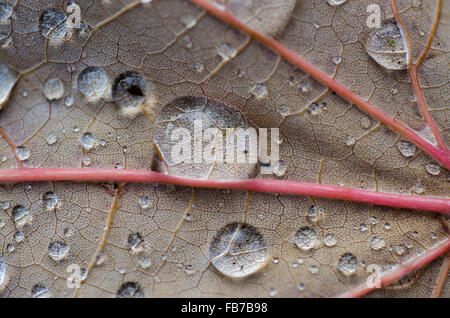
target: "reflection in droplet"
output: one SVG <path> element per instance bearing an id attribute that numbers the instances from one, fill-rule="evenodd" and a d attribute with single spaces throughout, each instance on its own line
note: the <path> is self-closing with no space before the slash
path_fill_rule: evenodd
<path id="1" fill-rule="evenodd" d="M 50 192 L 46 192 L 43 196 L 43 204 L 47 211 L 51 211 L 54 210 L 58 203 L 58 198 L 55 192 L 49 191 Z"/>
<path id="2" fill-rule="evenodd" d="M 1 62 L 0 63 L 0 110 L 4 103 L 6 103 L 9 98 L 11 91 L 14 86 L 16 81 L 16 77 L 10 69 L 10 68 Z"/>
<path id="3" fill-rule="evenodd" d="M 219 272 L 228 277 L 236 279 L 243 278 L 255 273 L 263 268 L 267 260 L 267 245 L 265 240 L 256 228 L 250 225 L 239 223 L 233 223 L 225 226 L 215 235 L 211 243 L 210 248 L 211 263 Z"/>
<path id="4" fill-rule="evenodd" d="M 64 94 L 64 85 L 60 78 L 49 78 L 45 83 L 43 88 L 43 92 L 47 99 L 51 101 L 52 100 L 57 100 L 61 99 Z"/>
<path id="5" fill-rule="evenodd" d="M 136 108 L 140 106 L 144 101 L 146 97 L 147 93 L 147 88 L 148 84 L 144 77 L 139 72 L 133 71 L 126 71 L 128 72 L 121 73 L 114 81 L 112 88 L 112 96 L 118 105 L 123 108 Z"/>
<path id="6" fill-rule="evenodd" d="M 299 248 L 304 251 L 307 251 L 318 246 L 319 242 L 316 232 L 312 229 L 308 227 L 301 227 L 296 233 L 294 238 L 294 242 L 297 246 Z"/>
<path id="7" fill-rule="evenodd" d="M 392 18 L 382 22 L 381 28 L 373 28 L 366 39 L 365 44 L 366 52 L 380 65 L 389 70 L 402 70 L 408 68 L 408 55 L 405 40 L 404 40 L 401 28 Z"/>
<path id="8" fill-rule="evenodd" d="M 19 160 L 24 161 L 30 158 L 31 154 L 31 152 L 28 147 L 22 146 L 20 146 L 16 148 L 16 154 Z"/>
<path id="9" fill-rule="evenodd" d="M 60 261 L 66 258 L 71 248 L 64 243 L 60 241 L 56 241 L 52 243 L 51 243 L 49 247 L 48 252 L 49 256 L 55 261 Z"/>
<path id="10" fill-rule="evenodd" d="M 416 146 L 412 143 L 408 141 L 399 141 L 401 142 L 397 143 L 397 147 L 404 157 L 411 157 L 415 154 Z"/>
<path id="11" fill-rule="evenodd" d="M 62 10 L 55 8 L 50 8 L 41 13 L 39 21 L 39 29 L 43 36 L 53 41 L 60 41 L 64 39 L 68 31 L 67 18 L 66 14 Z"/>
<path id="12" fill-rule="evenodd" d="M 83 95 L 89 98 L 93 98 L 100 97 L 104 94 L 107 88 L 109 83 L 109 79 L 105 72 L 101 68 L 93 66 L 94 67 L 88 67 L 83 70 L 79 75 L 77 80 L 77 84 L 80 91 Z"/>
<path id="13" fill-rule="evenodd" d="M 356 271 L 357 267 L 356 267 L 358 262 L 356 256 L 350 253 L 346 253 L 339 258 L 338 265 L 337 267 L 338 271 L 347 276 L 353 275 Z"/>
<path id="14" fill-rule="evenodd" d="M 120 287 L 117 292 L 117 298 L 142 298 L 144 297 L 144 293 L 139 284 L 140 283 L 132 282 L 127 282 L 120 286 Z"/>

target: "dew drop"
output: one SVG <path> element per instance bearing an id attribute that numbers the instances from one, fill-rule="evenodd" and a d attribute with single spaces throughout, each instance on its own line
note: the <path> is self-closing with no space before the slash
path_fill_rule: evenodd
<path id="1" fill-rule="evenodd" d="M 181 16 L 181 21 L 186 28 L 191 28 L 196 25 L 197 22 L 195 17 L 189 14 L 188 14 Z"/>
<path id="2" fill-rule="evenodd" d="M 335 235 L 331 234 L 326 234 L 324 238 L 324 243 L 327 247 L 331 247 L 336 245 L 337 241 L 337 239 Z"/>
<path id="3" fill-rule="evenodd" d="M 146 269 L 150 267 L 152 264 L 150 257 L 149 257 L 145 255 L 140 255 L 138 259 L 138 264 L 142 269 Z"/>
<path id="4" fill-rule="evenodd" d="M 5 288 L 8 280 L 7 271 L 8 267 L 6 263 L 2 257 L 0 257 L 0 293 Z"/>
<path id="5" fill-rule="evenodd" d="M 64 93 L 64 86 L 62 81 L 58 78 L 49 78 L 45 83 L 43 88 L 43 92 L 47 99 L 51 101 L 52 100 L 57 100 L 61 99 Z"/>
<path id="6" fill-rule="evenodd" d="M 278 293 L 276 289 L 275 288 L 271 288 L 269 291 L 269 296 L 271 297 L 275 297 Z"/>
<path id="7" fill-rule="evenodd" d="M 88 98 L 92 98 L 101 97 L 105 92 L 108 86 L 109 79 L 105 72 L 101 68 L 94 66 L 90 67 L 86 67 L 79 75 L 77 80 L 77 84 L 79 89 L 82 94 Z"/>
<path id="8" fill-rule="evenodd" d="M 250 93 L 257 99 L 262 99 L 266 97 L 267 97 L 268 93 L 267 87 L 262 83 L 257 83 L 251 88 Z"/>
<path id="9" fill-rule="evenodd" d="M 386 243 L 383 237 L 379 236 L 375 236 L 371 239 L 370 246 L 373 250 L 379 250 L 383 249 L 386 245 Z"/>
<path id="10" fill-rule="evenodd" d="M 74 103 L 74 99 L 73 96 L 70 95 L 68 96 L 64 99 L 64 103 L 66 107 L 72 107 Z"/>
<path id="11" fill-rule="evenodd" d="M 307 212 L 307 216 L 310 221 L 314 223 L 317 223 L 323 213 L 323 208 L 320 208 L 314 205 L 311 205 Z"/>
<path id="12" fill-rule="evenodd" d="M 56 194 L 56 193 L 49 191 L 50 192 L 46 192 L 43 196 L 43 204 L 47 211 L 53 211 L 56 207 L 58 203 L 58 198 Z"/>
<path id="13" fill-rule="evenodd" d="M 237 53 L 237 50 L 234 48 L 229 45 L 231 44 L 225 43 L 220 45 L 217 52 L 220 57 L 225 61 L 229 60 L 229 59 L 234 57 Z"/>
<path id="14" fill-rule="evenodd" d="M 0 32 L 0 47 L 4 47 L 8 46 L 11 42 L 12 41 L 11 34 L 9 33 L 4 32 Z"/>
<path id="15" fill-rule="evenodd" d="M 246 277 L 259 271 L 266 264 L 267 256 L 267 245 L 265 240 L 256 228 L 250 225 L 239 223 L 231 223 L 219 230 L 214 237 L 210 245 L 210 251 L 211 263 L 217 271 L 228 277 L 237 279 Z"/>
<path id="16" fill-rule="evenodd" d="M 426 170 L 429 174 L 434 175 L 436 176 L 440 174 L 440 166 L 438 164 L 434 163 L 428 163 L 425 167 Z"/>
<path id="17" fill-rule="evenodd" d="M 285 105 L 281 105 L 278 109 L 279 114 L 284 117 L 289 115 L 290 113 L 289 106 Z"/>
<path id="18" fill-rule="evenodd" d="M 6 248 L 8 252 L 13 252 L 15 248 L 13 244 L 7 244 Z"/>
<path id="19" fill-rule="evenodd" d="M 19 226 L 25 225 L 31 221 L 31 215 L 30 211 L 27 207 L 20 205 L 16 205 L 12 210 L 11 214 L 16 224 Z"/>
<path id="20" fill-rule="evenodd" d="M 356 267 L 358 262 L 356 257 L 352 254 L 351 253 L 347 253 L 342 255 L 339 259 L 337 268 L 339 272 L 340 272 L 346 276 L 350 276 L 354 274 L 355 273 L 357 268 Z"/>
<path id="21" fill-rule="evenodd" d="M 140 234 L 138 233 L 132 233 L 134 234 L 130 234 L 127 241 L 129 247 L 133 253 L 137 253 L 142 251 L 143 249 L 143 245 L 144 241 Z"/>
<path id="22" fill-rule="evenodd" d="M 310 272 L 311 273 L 313 274 L 317 274 L 319 270 L 319 268 L 315 265 L 311 265 L 308 269 Z"/>
<path id="23" fill-rule="evenodd" d="M 306 93 L 309 92 L 309 87 L 310 89 L 309 83 L 305 81 L 306 82 L 301 82 L 299 86 L 300 90 L 302 93 Z"/>
<path id="24" fill-rule="evenodd" d="M 425 189 L 424 185 L 420 182 L 417 182 L 412 188 L 412 189 L 415 193 L 419 194 L 423 193 Z"/>
<path id="25" fill-rule="evenodd" d="M 345 139 L 345 144 L 348 146 L 353 146 L 355 143 L 356 142 L 354 137 L 350 136 L 347 136 L 346 141 Z"/>
<path id="26" fill-rule="evenodd" d="M 47 287 L 43 285 L 39 284 L 32 286 L 31 294 L 33 298 L 48 298 L 49 296 L 49 292 Z"/>
<path id="27" fill-rule="evenodd" d="M 7 201 L 4 201 L 0 202 L 0 207 L 1 209 L 6 210 L 10 207 L 10 203 Z"/>
<path id="28" fill-rule="evenodd" d="M 4 64 L 0 62 L 0 110 L 2 106 L 2 105 L 6 103 L 8 100 L 11 93 L 11 91 L 14 86 L 16 81 L 16 77 L 10 69 L 9 67 Z"/>
<path id="29" fill-rule="evenodd" d="M 3 21 L 7 20 L 11 17 L 13 10 L 13 8 L 8 4 L 2 1 L 0 3 L 0 22 Z"/>
<path id="30" fill-rule="evenodd" d="M 150 207 L 151 203 L 151 199 L 150 198 L 146 196 L 143 196 L 139 198 L 139 204 L 142 209 L 146 209 Z"/>
<path id="31" fill-rule="evenodd" d="M 307 288 L 306 287 L 304 283 L 298 283 L 297 285 L 297 289 L 300 291 L 303 291 Z"/>
<path id="32" fill-rule="evenodd" d="M 342 58 L 339 56 L 333 58 L 333 63 L 337 65 L 338 65 L 342 62 Z"/>
<path id="33" fill-rule="evenodd" d="M 406 250 L 403 246 L 399 245 L 398 246 L 394 246 L 393 250 L 396 255 L 401 256 L 406 252 Z"/>
<path id="34" fill-rule="evenodd" d="M 381 28 L 373 28 L 366 39 L 365 44 L 366 52 L 381 66 L 389 70 L 400 70 L 407 69 L 408 65 L 408 61 L 406 45 L 399 24 L 398 26 L 392 18 L 382 22 Z"/>
<path id="35" fill-rule="evenodd" d="M 24 161 L 30 158 L 31 154 L 30 150 L 26 147 L 22 146 L 20 146 L 16 148 L 16 154 L 19 160 Z"/>
<path id="36" fill-rule="evenodd" d="M 56 143 L 57 142 L 57 138 L 54 134 L 50 134 L 48 135 L 47 135 L 45 139 L 46 139 L 46 143 L 49 145 L 52 145 Z"/>
<path id="37" fill-rule="evenodd" d="M 404 157 L 411 157 L 415 154 L 416 148 L 416 147 L 413 143 L 406 141 L 401 141 L 397 143 L 397 147 L 398 149 Z"/>
<path id="38" fill-rule="evenodd" d="M 96 257 L 95 265 L 98 266 L 100 266 L 104 264 L 106 260 L 107 256 L 107 255 L 104 251 L 100 251 Z"/>
<path id="39" fill-rule="evenodd" d="M 319 245 L 319 241 L 316 232 L 312 229 L 308 227 L 301 227 L 296 233 L 294 237 L 294 242 L 297 246 L 299 248 L 304 251 L 307 251 L 312 249 L 318 246 Z"/>
<path id="40" fill-rule="evenodd" d="M 44 36 L 52 41 L 60 41 L 64 39 L 68 31 L 67 18 L 66 14 L 62 10 L 55 8 L 50 8 L 44 11 L 43 11 L 40 17 L 39 22 L 39 29 L 43 36 Z"/>
<path id="41" fill-rule="evenodd" d="M 321 114 L 323 110 L 321 106 L 317 103 L 314 102 L 308 106 L 308 113 L 314 116 Z"/>
<path id="42" fill-rule="evenodd" d="M 92 159 L 90 157 L 86 156 L 84 156 L 82 160 L 83 165 L 86 166 L 90 166 L 92 163 Z"/>
<path id="43" fill-rule="evenodd" d="M 139 284 L 140 283 L 132 282 L 127 282 L 122 285 L 121 286 L 117 292 L 117 298 L 142 298 L 144 297 L 144 293 Z"/>
<path id="44" fill-rule="evenodd" d="M 52 243 L 51 243 L 49 247 L 48 253 L 51 258 L 55 261 L 60 261 L 66 258 L 71 248 L 64 243 L 60 241 L 56 241 Z"/>
<path id="45" fill-rule="evenodd" d="M 112 88 L 112 96 L 118 105 L 123 108 L 136 108 L 140 106 L 144 101 L 146 97 L 148 84 L 144 77 L 139 72 L 133 71 L 126 71 L 128 72 L 121 73 L 114 81 Z"/>
<path id="46" fill-rule="evenodd" d="M 327 0 L 327 3 L 332 6 L 338 6 L 348 1 L 346 0 Z"/>
<path id="47" fill-rule="evenodd" d="M 91 150 L 95 145 L 96 140 L 93 134 L 86 132 L 86 134 L 85 132 L 80 140 L 80 143 L 85 150 Z"/>
<path id="48" fill-rule="evenodd" d="M 23 241 L 24 237 L 24 233 L 20 231 L 17 231 L 14 235 L 14 237 L 15 241 L 19 243 Z"/>
<path id="49" fill-rule="evenodd" d="M 286 173 L 287 169 L 287 163 L 281 160 L 276 162 L 271 166 L 271 169 L 276 176 L 281 177 Z"/>
<path id="50" fill-rule="evenodd" d="M 199 72 L 199 73 L 203 72 L 204 68 L 204 66 L 200 63 L 195 63 L 194 66 L 195 71 Z"/>

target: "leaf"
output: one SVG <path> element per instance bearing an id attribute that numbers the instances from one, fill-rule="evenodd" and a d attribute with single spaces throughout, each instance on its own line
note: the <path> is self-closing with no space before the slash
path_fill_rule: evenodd
<path id="1" fill-rule="evenodd" d="M 196 109 L 195 116 L 206 116 L 218 127 L 228 123 L 265 128 L 280 127 L 280 156 L 288 168 L 279 176 L 258 174 L 254 165 L 212 167 L 211 181 L 248 178 L 287 180 L 347 187 L 399 194 L 448 199 L 448 170 L 412 143 L 368 115 L 263 44 L 187 0 L 124 1 L 75 1 L 81 9 L 81 27 L 68 34 L 62 16 L 68 7 L 61 1 L 41 2 L 22 0 L 2 2 L 13 7 L 12 17 L 2 20 L 1 31 L 10 35 L 10 42 L 0 47 L 0 77 L 18 75 L 14 85 L 6 85 L 8 100 L 0 111 L 0 167 L 4 178 L 15 168 L 104 168 L 154 170 L 184 177 L 205 177 L 204 167 L 178 166 L 166 169 L 164 132 L 168 121 L 190 127 L 186 98 L 209 103 L 208 109 Z M 432 296 L 444 260 L 431 255 L 437 248 L 443 255 L 449 239 L 442 220 L 433 213 L 319 197 L 218 189 L 205 189 L 150 183 L 116 183 L 105 180 L 101 182 L 28 182 L 4 183 L 0 189 L 0 245 L 0 288 L 2 297 L 156 297 L 160 296 L 203 297 L 209 296 L 238 297 L 328 297 L 350 293 L 367 282 L 372 264 L 387 274 L 407 264 L 406 278 L 368 295 L 390 297 Z M 366 24 L 368 4 L 379 4 L 384 19 L 394 19 L 388 1 L 349 1 L 333 7 L 323 0 L 224 2 L 214 1 L 263 34 L 274 35 L 279 43 L 390 116 L 415 131 L 433 147 L 437 141 L 423 117 L 407 71 L 385 69 L 367 54 L 364 44 L 371 31 Z M 444 144 L 449 144 L 448 123 L 448 33 L 450 5 L 444 0 L 437 30 L 432 29 L 439 1 L 399 1 L 399 11 L 411 40 L 412 60 L 417 61 L 426 49 L 430 34 L 435 34 L 430 49 L 417 71 L 421 90 Z M 437 259 L 424 269 L 412 272 L 411 261 Z M 449 298 L 448 280 L 441 295 Z M 58 12 L 45 19 L 42 12 Z M 12 73 L 3 73 L 3 65 Z M 173 120 L 171 116 L 188 118 Z"/>

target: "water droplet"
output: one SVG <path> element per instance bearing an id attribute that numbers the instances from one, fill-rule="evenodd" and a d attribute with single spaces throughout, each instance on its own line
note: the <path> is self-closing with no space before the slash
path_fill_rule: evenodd
<path id="1" fill-rule="evenodd" d="M 323 214 L 323 208 L 320 208 L 314 205 L 313 205 L 308 209 L 307 216 L 310 221 L 316 224 Z"/>
<path id="2" fill-rule="evenodd" d="M 11 42 L 12 41 L 11 34 L 6 32 L 0 32 L 0 47 L 7 47 Z"/>
<path id="3" fill-rule="evenodd" d="M 95 265 L 98 266 L 100 266 L 104 264 L 107 258 L 107 254 L 103 251 L 100 251 L 96 257 Z"/>
<path id="4" fill-rule="evenodd" d="M 2 210 L 6 210 L 10 207 L 10 203 L 7 201 L 2 201 L 0 204 L 0 208 L 4 209 Z"/>
<path id="5" fill-rule="evenodd" d="M 64 94 L 64 85 L 60 78 L 51 78 L 47 79 L 45 83 L 43 88 L 43 92 L 47 99 L 51 101 L 52 100 L 57 100 L 61 99 Z"/>
<path id="6" fill-rule="evenodd" d="M 143 245 L 144 241 L 140 234 L 138 233 L 132 233 L 134 234 L 130 234 L 127 241 L 129 247 L 133 253 L 137 253 L 142 251 L 143 249 Z"/>
<path id="7" fill-rule="evenodd" d="M 418 232 L 416 231 L 411 232 L 409 235 L 411 238 L 416 238 L 418 236 Z"/>
<path id="8" fill-rule="evenodd" d="M 210 248 L 211 263 L 219 272 L 226 276 L 233 278 L 244 278 L 259 271 L 266 264 L 267 256 L 267 245 L 265 240 L 256 228 L 247 224 L 237 223 L 233 223 L 227 225 L 219 231 L 214 237 L 211 243 Z"/>
<path id="9" fill-rule="evenodd" d="M 339 272 L 340 272 L 346 276 L 348 276 L 353 275 L 356 271 L 356 267 L 358 262 L 356 257 L 352 254 L 351 253 L 347 253 L 342 255 L 339 259 L 337 268 Z"/>
<path id="10" fill-rule="evenodd" d="M 195 63 L 194 65 L 194 69 L 198 72 L 200 73 L 203 72 L 204 68 L 204 66 L 200 63 Z"/>
<path id="11" fill-rule="evenodd" d="M 355 138 L 351 136 L 347 136 L 346 141 L 345 139 L 345 144 L 348 146 L 350 146 L 354 145 L 356 141 L 355 142 Z"/>
<path id="12" fill-rule="evenodd" d="M 418 194 L 419 194 L 423 193 L 425 188 L 423 184 L 421 182 L 417 182 L 412 188 L 412 190 Z"/>
<path id="13" fill-rule="evenodd" d="M 86 67 L 79 75 L 77 80 L 77 84 L 79 89 L 82 94 L 88 98 L 92 98 L 101 97 L 105 92 L 107 88 L 109 83 L 109 79 L 105 72 L 101 68 L 94 66 L 90 67 Z"/>
<path id="14" fill-rule="evenodd" d="M 314 116 L 321 114 L 323 110 L 321 106 L 317 103 L 314 102 L 308 106 L 308 113 Z"/>
<path id="15" fill-rule="evenodd" d="M 92 159 L 90 157 L 86 156 L 85 155 L 82 159 L 82 161 L 83 165 L 88 167 L 89 166 L 92 164 Z"/>
<path id="16" fill-rule="evenodd" d="M 117 298 L 142 298 L 144 297 L 144 293 L 139 284 L 140 283 L 132 282 L 127 282 L 121 286 L 117 292 Z"/>
<path id="17" fill-rule="evenodd" d="M 234 48 L 229 45 L 231 44 L 225 43 L 223 44 L 221 44 L 217 51 L 219 56 L 225 61 L 229 60 L 229 59 L 234 57 L 237 53 L 237 50 Z"/>
<path id="18" fill-rule="evenodd" d="M 279 114 L 284 117 L 289 115 L 290 113 L 290 111 L 289 106 L 285 105 L 281 105 L 278 109 Z"/>
<path id="19" fill-rule="evenodd" d="M 7 160 L 7 156 L 6 155 L 2 155 L 0 158 L 1 163 L 2 162 L 5 162 Z"/>
<path id="20" fill-rule="evenodd" d="M 19 160 L 24 161 L 30 158 L 31 154 L 30 150 L 26 147 L 22 146 L 20 146 L 16 148 L 16 153 Z"/>
<path id="21" fill-rule="evenodd" d="M 181 16 L 181 22 L 186 26 L 184 27 L 189 28 L 187 29 L 194 27 L 197 22 L 195 17 L 189 14 L 188 14 Z"/>
<path id="22" fill-rule="evenodd" d="M 56 194 L 56 193 L 49 191 L 50 192 L 46 192 L 43 196 L 43 204 L 47 211 L 53 211 L 57 205 L 58 203 L 58 198 Z"/>
<path id="23" fill-rule="evenodd" d="M 64 39 L 68 31 L 67 18 L 66 14 L 62 10 L 55 8 L 50 8 L 44 11 L 43 11 L 40 17 L 39 22 L 39 29 L 43 36 L 44 36 L 52 41 L 60 41 Z"/>
<path id="24" fill-rule="evenodd" d="M 7 20 L 10 18 L 13 11 L 13 8 L 8 4 L 2 1 L 0 3 L 0 22 Z"/>
<path id="25" fill-rule="evenodd" d="M 301 227 L 296 233 L 294 238 L 294 242 L 297 246 L 299 248 L 304 251 L 307 251 L 316 247 L 319 245 L 319 241 L 316 232 L 312 229 L 308 227 Z"/>
<path id="26" fill-rule="evenodd" d="M 337 65 L 338 65 L 342 62 L 342 58 L 339 56 L 333 58 L 333 63 Z"/>
<path id="27" fill-rule="evenodd" d="M 269 296 L 271 297 L 275 297 L 278 293 L 276 289 L 275 288 L 271 288 L 269 291 Z"/>
<path id="28" fill-rule="evenodd" d="M 7 272 L 8 266 L 2 257 L 0 257 L 0 291 L 1 293 L 6 286 L 8 279 Z"/>
<path id="29" fill-rule="evenodd" d="M 403 246 L 399 245 L 398 246 L 394 246 L 393 250 L 396 255 L 401 256 L 406 252 L 406 250 Z"/>
<path id="30" fill-rule="evenodd" d="M 6 247 L 8 252 L 13 252 L 15 248 L 13 244 L 7 244 L 7 246 Z"/>
<path id="31" fill-rule="evenodd" d="M 60 241 L 56 241 L 52 243 L 51 243 L 49 247 L 48 253 L 51 258 L 55 261 L 60 261 L 66 258 L 69 253 L 70 249 L 71 248 L 64 243 Z"/>
<path id="32" fill-rule="evenodd" d="M 12 210 L 11 214 L 16 224 L 19 226 L 25 225 L 31 221 L 31 215 L 30 211 L 27 207 L 20 205 L 16 205 Z"/>
<path id="33" fill-rule="evenodd" d="M 337 242 L 337 239 L 335 235 L 331 234 L 326 234 L 324 238 L 324 244 L 329 247 L 335 246 Z"/>
<path id="34" fill-rule="evenodd" d="M 397 147 L 401 153 L 404 157 L 411 157 L 415 154 L 416 148 L 416 147 L 413 143 L 406 141 L 401 141 L 397 143 Z"/>
<path id="35" fill-rule="evenodd" d="M 85 150 L 91 150 L 95 145 L 96 140 L 93 134 L 86 132 L 86 134 L 85 132 L 80 140 L 80 143 Z"/>
<path id="36" fill-rule="evenodd" d="M 151 199 L 148 197 L 144 196 L 139 198 L 139 204 L 142 209 L 146 209 L 150 207 L 151 203 Z"/>
<path id="37" fill-rule="evenodd" d="M 287 169 L 287 163 L 284 163 L 286 162 L 280 160 L 280 161 L 275 162 L 271 167 L 271 168 L 273 172 L 276 176 L 281 177 L 286 173 Z"/>
<path id="38" fill-rule="evenodd" d="M 440 174 L 440 166 L 438 164 L 434 163 L 428 163 L 425 167 L 426 170 L 429 174 L 434 175 L 436 176 Z"/>
<path id="39" fill-rule="evenodd" d="M 279 258 L 275 257 L 273 259 L 273 263 L 276 264 L 280 263 L 279 262 Z"/>
<path id="40" fill-rule="evenodd" d="M 150 257 L 149 257 L 145 255 L 140 255 L 138 259 L 138 264 L 142 269 L 146 269 L 150 267 L 152 264 Z"/>
<path id="41" fill-rule="evenodd" d="M 317 274 L 319 270 L 319 268 L 315 265 L 311 265 L 308 269 L 310 272 L 311 273 L 313 274 Z"/>
<path id="42" fill-rule="evenodd" d="M 66 107 L 72 107 L 74 103 L 74 99 L 73 96 L 69 95 L 64 99 L 64 103 Z"/>
<path id="43" fill-rule="evenodd" d="M 47 298 L 49 297 L 49 293 L 48 288 L 43 285 L 39 284 L 32 286 L 31 294 L 33 298 Z"/>
<path id="44" fill-rule="evenodd" d="M 56 143 L 57 142 L 57 138 L 54 134 L 50 134 L 48 135 L 47 135 L 45 139 L 46 139 L 46 143 L 49 145 L 52 145 Z"/>
<path id="45" fill-rule="evenodd" d="M 366 39 L 365 44 L 366 52 L 380 65 L 389 70 L 400 70 L 407 69 L 408 65 L 408 59 L 406 46 L 399 24 L 398 26 L 392 18 L 383 22 L 380 28 L 373 28 Z"/>
<path id="46" fill-rule="evenodd" d="M 310 87 L 308 82 L 304 81 L 305 82 L 301 82 L 299 85 L 299 87 L 302 93 L 306 93 L 309 92 L 309 87 Z"/>
<path id="47" fill-rule="evenodd" d="M 185 268 L 185 272 L 188 276 L 192 275 L 196 272 L 193 267 L 192 265 L 187 265 Z"/>
<path id="48" fill-rule="evenodd" d="M 19 231 L 18 231 L 14 234 L 14 238 L 16 242 L 21 243 L 19 242 L 23 241 L 24 237 L 24 233 Z"/>
<path id="49" fill-rule="evenodd" d="M 298 283 L 297 285 L 297 289 L 300 291 L 303 291 L 307 288 L 306 287 L 304 283 Z"/>
<path id="50" fill-rule="evenodd" d="M 372 124 L 372 120 L 368 117 L 366 116 L 362 116 L 364 117 L 361 117 L 360 121 L 360 125 L 365 129 L 366 129 L 370 128 Z"/>
<path id="51" fill-rule="evenodd" d="M 391 229 L 391 225 L 389 223 L 385 223 L 384 228 L 387 230 Z"/>
<path id="52" fill-rule="evenodd" d="M 379 236 L 375 236 L 371 239 L 370 246 L 373 250 L 379 250 L 383 249 L 386 245 L 386 243 L 383 237 Z"/>
<path id="53" fill-rule="evenodd" d="M 126 71 L 128 72 L 121 73 L 114 81 L 112 88 L 112 96 L 118 105 L 123 108 L 136 108 L 140 106 L 144 101 L 146 97 L 147 93 L 147 88 L 148 84 L 144 77 L 139 72 L 133 71 Z"/>
<path id="54" fill-rule="evenodd" d="M 332 6 L 338 6 L 346 2 L 348 0 L 327 0 L 327 3 Z"/>
<path id="55" fill-rule="evenodd" d="M 0 110 L 2 105 L 6 103 L 9 98 L 11 91 L 14 86 L 16 81 L 16 77 L 10 69 L 9 67 L 4 64 L 0 62 Z"/>
<path id="56" fill-rule="evenodd" d="M 262 99 L 266 97 L 267 97 L 268 93 L 267 87 L 262 83 L 257 83 L 250 89 L 250 93 L 257 99 Z"/>

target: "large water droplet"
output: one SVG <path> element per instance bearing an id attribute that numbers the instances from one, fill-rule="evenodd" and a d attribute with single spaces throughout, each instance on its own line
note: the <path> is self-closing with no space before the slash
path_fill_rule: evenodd
<path id="1" fill-rule="evenodd" d="M 135 108 L 140 106 L 144 101 L 146 97 L 147 93 L 147 82 L 143 76 L 139 72 L 133 71 L 128 71 L 119 75 L 115 80 L 112 87 L 112 96 L 118 105 L 123 108 Z"/>
<path id="2" fill-rule="evenodd" d="M 373 250 L 379 250 L 383 249 L 386 245 L 386 243 L 383 237 L 379 236 L 375 236 L 371 239 L 370 246 Z"/>
<path id="3" fill-rule="evenodd" d="M 39 284 L 35 285 L 34 285 L 31 291 L 31 294 L 33 298 L 48 298 L 49 296 L 49 292 L 47 287 L 43 285 Z"/>
<path id="4" fill-rule="evenodd" d="M 94 67 L 88 67 L 83 70 L 79 75 L 77 80 L 77 84 L 79 89 L 83 95 L 89 98 L 93 98 L 100 97 L 104 94 L 107 88 L 109 83 L 109 79 L 107 75 L 101 68 L 93 66 Z"/>
<path id="5" fill-rule="evenodd" d="M 132 282 L 127 282 L 122 285 L 121 286 L 117 292 L 117 298 L 142 298 L 144 297 L 144 293 L 139 284 L 140 283 Z"/>
<path id="6" fill-rule="evenodd" d="M 64 94 L 64 85 L 60 78 L 49 78 L 45 83 L 43 88 L 43 92 L 47 99 L 50 100 L 57 100 L 62 98 Z"/>
<path id="7" fill-rule="evenodd" d="M 9 67 L 4 64 L 0 62 L 0 109 L 2 108 L 3 104 L 5 104 L 9 98 L 11 91 L 14 86 L 16 81 L 16 77 L 10 69 Z"/>
<path id="8" fill-rule="evenodd" d="M 12 216 L 17 226 L 21 226 L 26 224 L 30 222 L 31 220 L 31 215 L 30 210 L 26 207 L 22 205 L 16 205 L 12 210 Z"/>
<path id="9" fill-rule="evenodd" d="M 49 247 L 48 253 L 51 258 L 55 261 L 60 261 L 66 258 L 71 248 L 64 243 L 60 241 L 56 241 L 52 243 L 51 243 Z"/>
<path id="10" fill-rule="evenodd" d="M 94 135 L 88 132 L 85 132 L 80 140 L 80 143 L 85 150 L 91 150 L 95 145 L 96 140 Z"/>
<path id="11" fill-rule="evenodd" d="M 416 147 L 413 143 L 406 141 L 402 141 L 397 144 L 397 147 L 404 157 L 412 157 L 415 153 Z"/>
<path id="12" fill-rule="evenodd" d="M 438 164 L 434 163 L 428 163 L 425 167 L 426 171 L 430 174 L 435 176 L 440 174 L 440 166 Z"/>
<path id="13" fill-rule="evenodd" d="M 294 240 L 295 244 L 303 251 L 307 251 L 318 246 L 319 245 L 319 241 L 316 232 L 312 229 L 308 227 L 303 227 L 299 229 L 295 235 Z"/>
<path id="14" fill-rule="evenodd" d="M 55 8 L 50 8 L 44 11 L 43 11 L 40 17 L 39 22 L 39 29 L 43 36 L 44 36 L 52 41 L 60 41 L 64 39 L 68 31 L 67 18 L 66 14 L 62 10 Z"/>
<path id="15" fill-rule="evenodd" d="M 346 253 L 339 258 L 338 265 L 337 267 L 338 271 L 347 276 L 353 275 L 356 271 L 357 267 L 356 267 L 358 262 L 356 256 L 350 253 Z"/>
<path id="16" fill-rule="evenodd" d="M 233 223 L 227 225 L 218 232 L 214 237 L 211 243 L 210 248 L 211 263 L 219 272 L 228 277 L 237 279 L 246 277 L 259 271 L 266 264 L 267 256 L 267 245 L 265 240 L 256 228 L 247 224 L 237 223 Z"/>
<path id="17" fill-rule="evenodd" d="M 16 154 L 19 160 L 24 161 L 30 158 L 31 154 L 31 152 L 28 148 L 23 146 L 20 146 L 16 148 Z"/>
<path id="18" fill-rule="evenodd" d="M 43 204 L 47 211 L 51 211 L 54 210 L 58 203 L 58 198 L 56 194 L 56 193 L 49 191 L 50 192 L 46 192 L 43 196 Z"/>
<path id="19" fill-rule="evenodd" d="M 408 68 L 408 61 L 407 50 L 400 26 L 396 24 L 395 20 L 390 19 L 383 22 L 380 28 L 373 28 L 367 37 L 365 43 L 366 52 L 380 65 L 389 70 L 402 70 Z"/>

